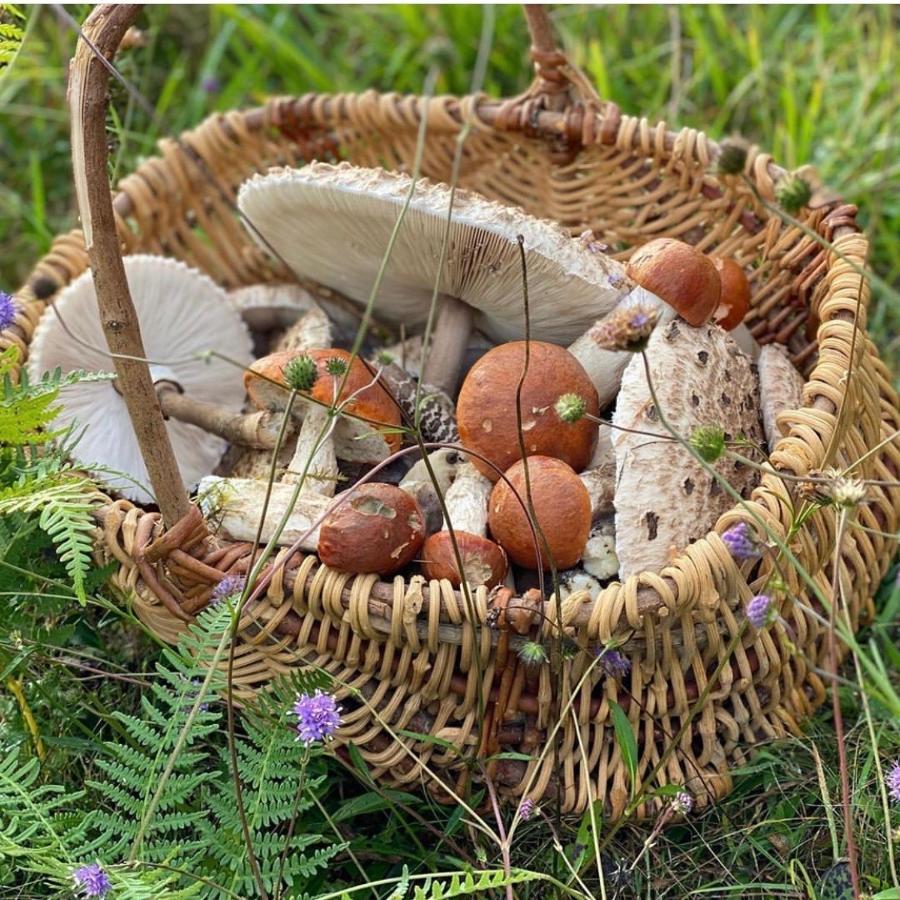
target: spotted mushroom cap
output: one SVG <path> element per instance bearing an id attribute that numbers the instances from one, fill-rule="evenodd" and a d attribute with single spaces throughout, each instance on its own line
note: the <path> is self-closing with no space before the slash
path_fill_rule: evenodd
<path id="1" fill-rule="evenodd" d="M 616 453 L 615 529 L 620 578 L 624 579 L 646 570 L 660 570 L 691 543 L 712 529 L 718 517 L 735 504 L 718 482 L 664 428 L 652 400 L 641 355 L 636 355 L 625 370 L 613 420 L 612 440 Z M 726 332 L 714 324 L 694 329 L 676 318 L 653 332 L 645 351 L 653 385 L 669 427 L 688 440 L 698 427 L 722 427 L 727 441 L 742 435 L 758 445 L 762 440 L 757 379 L 750 361 Z M 714 464 L 716 469 L 743 496 L 748 496 L 758 480 L 758 470 L 738 463 L 724 453 Z"/>
<path id="2" fill-rule="evenodd" d="M 584 398 L 587 413 L 599 417 L 599 404 L 596 390 L 580 363 L 564 347 L 533 340 L 529 345 L 528 371 L 521 390 L 522 431 L 526 454 L 557 457 L 577 471 L 584 469 L 590 461 L 597 441 L 598 431 L 596 423 L 585 418 L 573 423 L 561 421 L 554 406 L 561 394 L 574 393 Z M 466 448 L 481 453 L 503 471 L 521 457 L 516 409 L 517 386 L 525 364 L 526 342 L 511 342 L 494 347 L 471 368 L 462 386 L 457 402 L 457 421 L 461 441 Z M 472 455 L 471 462 L 487 477 L 496 482 L 500 475 L 491 467 Z"/>
<path id="3" fill-rule="evenodd" d="M 368 483 L 352 488 L 350 498 L 327 517 L 320 527 L 317 554 L 327 566 L 346 572 L 392 574 L 403 568 L 417 555 L 425 537 L 424 515 L 415 500 L 407 493 L 394 485 L 377 483 Z"/>
<path id="4" fill-rule="evenodd" d="M 409 326 L 422 325 L 427 316 L 446 234 L 451 187 L 421 178 L 414 185 L 408 175 L 379 169 L 315 162 L 301 168 L 276 168 L 252 178 L 239 189 L 238 204 L 266 240 L 297 274 L 337 290 L 358 303 L 366 303 L 403 205 L 410 202 L 376 300 L 375 311 L 380 318 Z M 555 223 L 542 220 L 460 188 L 454 193 L 450 231 L 438 291 L 476 308 L 475 327 L 497 341 L 524 337 L 521 264 L 517 235 L 524 238 L 531 306 L 531 334 L 538 339 L 568 344 L 635 287 L 618 262 L 600 252 L 594 252 Z"/>

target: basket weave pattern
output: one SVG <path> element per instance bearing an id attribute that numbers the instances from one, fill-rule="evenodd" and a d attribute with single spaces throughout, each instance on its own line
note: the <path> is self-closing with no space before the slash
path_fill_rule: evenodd
<path id="1" fill-rule="evenodd" d="M 422 117 L 428 126 L 422 175 L 448 181 L 458 133 L 470 121 L 459 185 L 558 222 L 576 235 L 589 227 L 621 259 L 650 238 L 669 235 L 734 257 L 752 272 L 753 308 L 747 322 L 759 342 L 781 341 L 807 376 L 803 408 L 783 415 L 788 432 L 770 457 L 774 467 L 800 476 L 825 465 L 847 466 L 887 439 L 900 425 L 891 382 L 864 328 L 869 289 L 855 268 L 866 263 L 867 241 L 855 226 L 855 208 L 835 201 L 804 212 L 802 223 L 836 245 L 844 260 L 767 211 L 740 178 L 709 174 L 718 149 L 703 133 L 623 115 L 570 78 L 562 109 L 551 101 L 560 82 L 551 65 L 525 95 L 497 105 L 482 97 L 426 99 L 379 93 L 275 99 L 261 109 L 215 116 L 173 141 L 121 182 L 115 204 L 124 252 L 169 255 L 201 269 L 226 288 L 290 277 L 254 245 L 229 204 L 243 180 L 270 167 L 331 158 L 410 171 Z M 484 588 L 474 594 L 476 622 L 450 584 L 398 577 L 391 582 L 327 570 L 315 557 L 281 553 L 280 567 L 261 602 L 248 609 L 241 624 L 234 670 L 236 695 L 245 698 L 279 674 L 309 662 L 326 668 L 340 683 L 346 718 L 338 742 L 354 742 L 378 779 L 409 787 L 437 769 L 460 785 L 466 773 L 458 754 L 395 733 L 401 730 L 425 732 L 451 742 L 468 756 L 513 749 L 537 756 L 590 661 L 585 653 L 554 666 L 526 668 L 513 652 L 520 635 L 484 625 L 490 613 Z M 534 622 L 530 637 L 551 636 L 557 617 L 582 647 L 622 640 L 633 669 L 619 684 L 595 668 L 581 686 L 543 763 L 503 761 L 490 767 L 504 795 L 539 797 L 559 789 L 565 811 L 581 811 L 595 798 L 605 798 L 610 817 L 620 816 L 631 794 L 626 769 L 613 736 L 609 701 L 619 702 L 633 723 L 640 753 L 637 777 L 646 778 L 740 627 L 745 603 L 768 575 L 770 562 L 736 564 L 717 534 L 749 514 L 737 507 L 666 569 L 609 585 L 593 603 L 576 595 L 558 609 L 552 597 Z M 757 742 L 793 733 L 824 698 L 825 629 L 800 607 L 817 605 L 792 569 L 779 610 L 800 652 L 793 650 L 784 625 L 744 635 L 685 737 L 653 782 L 686 784 L 703 806 L 729 791 L 731 770 Z M 197 510 L 166 533 L 157 514 L 111 499 L 98 534 L 98 556 L 120 563 L 113 582 L 155 634 L 170 642 L 205 603 L 223 574 L 248 571 L 252 547 L 219 539 Z M 853 628 L 873 614 L 872 595 L 888 564 L 886 540 L 855 528 L 844 539 L 840 567 Z M 827 592 L 836 515 L 821 508 L 788 540 L 793 552 Z M 80 231 L 60 235 L 19 294 L 30 299 L 40 278 L 62 288 L 88 267 Z M 777 535 L 787 536 L 794 512 L 784 481 L 767 473 L 753 496 L 752 507 Z M 900 491 L 873 487 L 858 521 L 875 532 L 893 531 L 900 520 Z M 854 474 L 887 481 L 900 475 L 900 443 L 893 439 L 863 459 Z M 745 171 L 762 197 L 771 200 L 779 170 L 769 157 L 752 149 Z M 44 304 L 35 299 L 0 338 L 0 348 L 15 342 L 24 352 Z M 478 669 L 486 709 L 479 713 Z"/>

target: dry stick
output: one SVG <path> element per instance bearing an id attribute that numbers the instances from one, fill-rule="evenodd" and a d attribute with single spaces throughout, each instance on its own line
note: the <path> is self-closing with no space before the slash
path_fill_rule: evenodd
<path id="1" fill-rule="evenodd" d="M 511 873 L 511 864 L 509 847 L 496 792 L 493 782 L 488 773 L 484 771 L 485 783 L 497 825 L 502 863 L 505 876 L 509 877 Z M 506 897 L 510 900 L 515 900 L 511 884 L 506 884 Z"/>
<path id="2" fill-rule="evenodd" d="M 72 117 L 72 149 L 75 185 L 85 244 L 90 261 L 104 335 L 111 353 L 142 357 L 145 353 L 137 317 L 124 271 L 107 173 L 108 151 L 106 128 L 108 71 L 84 41 L 79 41 L 71 64 L 68 96 Z M 190 512 L 190 506 L 147 364 L 120 359 L 113 355 L 119 390 L 123 396 L 164 522 L 169 528 Z M 137 5 L 105 5 L 96 8 L 87 19 L 83 30 L 103 59 L 113 56 L 125 32 L 140 10 Z"/>
<path id="3" fill-rule="evenodd" d="M 847 518 L 847 508 L 842 508 L 839 517 L 836 536 L 832 576 L 832 584 L 833 596 L 829 614 L 828 645 L 828 672 L 831 679 L 832 704 L 841 781 L 842 803 L 850 873 L 854 898 L 860 898 L 860 888 L 856 848 L 851 815 L 849 773 L 844 742 L 844 727 L 837 680 L 838 659 L 835 629 L 835 621 L 840 589 L 840 551 Z"/>

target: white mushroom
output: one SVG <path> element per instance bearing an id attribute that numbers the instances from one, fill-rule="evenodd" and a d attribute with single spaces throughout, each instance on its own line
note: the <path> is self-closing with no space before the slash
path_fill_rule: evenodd
<path id="1" fill-rule="evenodd" d="M 690 543 L 710 531 L 718 516 L 733 505 L 733 500 L 684 447 L 671 438 L 661 422 L 649 391 L 642 355 L 635 355 L 624 374 L 612 425 L 649 433 L 643 434 L 614 429 L 612 440 L 616 452 L 617 470 L 615 532 L 621 579 L 646 570 L 659 570 Z M 726 440 L 741 435 L 757 443 L 761 440 L 756 379 L 750 362 L 726 333 L 716 326 L 693 328 L 675 319 L 652 333 L 645 351 L 653 384 L 667 423 L 683 438 L 689 440 L 699 426 L 717 426 L 724 430 Z M 758 470 L 741 465 L 724 453 L 714 465 L 717 471 L 744 497 L 757 482 Z"/>
<path id="2" fill-rule="evenodd" d="M 776 344 L 767 344 L 760 352 L 758 362 L 759 386 L 763 425 L 769 452 L 773 451 L 778 440 L 787 433 L 787 428 L 778 423 L 779 416 L 789 410 L 799 409 L 803 404 L 804 379 L 794 366 L 784 348 Z"/>
<path id="3" fill-rule="evenodd" d="M 278 328 L 287 328 L 294 324 L 304 313 L 318 306 L 316 300 L 309 291 L 295 284 L 284 283 L 276 284 L 261 283 L 235 289 L 227 293 L 231 302 L 239 311 L 244 321 L 250 329 L 257 332 Z"/>
<path id="4" fill-rule="evenodd" d="M 619 569 L 619 563 L 616 551 L 615 529 L 613 523 L 607 520 L 596 525 L 592 529 L 581 562 L 581 567 L 590 575 L 601 581 L 609 581 L 617 576 Z"/>
<path id="5" fill-rule="evenodd" d="M 239 416 L 244 399 L 240 367 L 218 358 L 202 356 L 213 348 L 244 366 L 252 360 L 250 334 L 224 291 L 203 274 L 175 260 L 135 254 L 123 259 L 129 287 L 139 319 L 146 357 L 166 364 L 150 366 L 154 380 L 160 387 L 162 410 L 170 416 L 167 426 L 185 487 L 190 488 L 215 468 L 227 446 L 225 439 L 173 416 L 200 412 L 200 421 L 220 421 L 251 438 L 255 434 L 263 443 L 273 435 L 262 415 L 247 423 Z M 85 430 L 71 454 L 83 464 L 105 467 L 102 475 L 109 485 L 133 501 L 147 503 L 154 498 L 141 486 L 149 480 L 125 404 L 113 382 L 83 382 L 61 389 L 62 408 L 56 424 Z M 34 333 L 28 364 L 29 376 L 35 380 L 58 367 L 65 373 L 73 370 L 108 371 L 113 367 L 99 318 L 92 273 L 86 272 L 61 292 L 54 304 L 71 334 L 67 333 L 52 307 L 47 309 Z M 109 474 L 109 470 L 123 473 L 122 477 Z M 167 408 L 165 396 L 173 398 Z"/>
<path id="6" fill-rule="evenodd" d="M 459 452 L 450 448 L 442 448 L 431 452 L 428 456 L 428 461 L 437 483 L 437 489 L 424 460 L 420 460 L 413 465 L 398 486 L 415 498 L 423 512 L 426 520 L 426 533 L 431 534 L 440 530 L 443 524 L 443 513 L 437 494 L 438 490 L 445 498 L 456 477 L 459 468 L 462 464 Z"/>

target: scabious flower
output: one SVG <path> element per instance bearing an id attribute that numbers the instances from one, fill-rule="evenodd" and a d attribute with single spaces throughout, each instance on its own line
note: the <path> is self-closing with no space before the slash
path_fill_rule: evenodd
<path id="1" fill-rule="evenodd" d="M 760 630 L 766 627 L 773 612 L 773 606 L 771 597 L 765 594 L 760 594 L 753 597 L 747 604 L 746 611 L 747 617 L 753 627 Z"/>
<path id="2" fill-rule="evenodd" d="M 754 538 L 749 527 L 746 522 L 739 522 L 726 530 L 721 537 L 732 557 L 736 560 L 740 561 L 757 558 L 760 554 L 757 543 Z"/>
<path id="3" fill-rule="evenodd" d="M 214 75 L 208 75 L 201 80 L 201 87 L 204 92 L 210 95 L 218 93 L 221 87 L 220 79 Z"/>
<path id="4" fill-rule="evenodd" d="M 739 138 L 731 138 L 721 142 L 719 155 L 716 165 L 717 170 L 720 174 L 731 175 L 738 175 L 743 172 L 746 164 L 748 148 L 746 142 Z"/>
<path id="5" fill-rule="evenodd" d="M 725 439 L 724 430 L 718 426 L 702 426 L 694 429 L 690 437 L 690 444 L 705 462 L 713 463 L 725 452 Z"/>
<path id="6" fill-rule="evenodd" d="M 577 394 L 573 393 L 567 393 L 560 396 L 555 405 L 555 410 L 560 419 L 568 423 L 574 423 L 580 420 L 586 414 L 586 402 L 584 398 Z"/>
<path id="7" fill-rule="evenodd" d="M 636 304 L 618 308 L 596 323 L 589 329 L 588 334 L 598 347 L 612 351 L 637 352 L 645 348 L 659 315 L 659 310 Z"/>
<path id="8" fill-rule="evenodd" d="M 673 810 L 677 813 L 687 816 L 692 811 L 694 804 L 694 799 L 692 795 L 685 791 L 680 791 L 674 796 L 672 803 Z"/>
<path id="9" fill-rule="evenodd" d="M 308 744 L 333 738 L 335 732 L 341 725 L 340 709 L 331 695 L 318 690 L 313 695 L 305 694 L 299 695 L 292 710 L 299 720 L 297 726 L 298 740 Z"/>
<path id="10" fill-rule="evenodd" d="M 887 774 L 885 779 L 889 795 L 893 801 L 900 803 L 900 759 L 898 759 Z"/>
<path id="11" fill-rule="evenodd" d="M 521 646 L 518 652 L 518 656 L 523 663 L 527 665 L 539 665 L 547 660 L 547 654 L 546 650 L 542 644 L 536 641 L 526 641 Z"/>
<path id="12" fill-rule="evenodd" d="M 632 666 L 630 660 L 618 651 L 614 650 L 605 650 L 601 649 L 599 652 L 599 666 L 605 672 L 607 676 L 614 678 L 621 678 L 627 675 L 631 670 Z"/>
<path id="13" fill-rule="evenodd" d="M 84 898 L 102 898 L 109 892 L 112 886 L 108 876 L 99 863 L 92 863 L 76 869 L 72 874 L 76 889 Z"/>
<path id="14" fill-rule="evenodd" d="M 229 597 L 243 593 L 246 582 L 245 577 L 237 574 L 231 574 L 224 577 L 216 586 L 213 590 L 211 598 L 211 604 L 216 604 Z"/>
<path id="15" fill-rule="evenodd" d="M 812 189 L 810 183 L 800 176 L 795 174 L 786 174 L 777 184 L 775 190 L 775 197 L 780 206 L 787 212 L 793 214 L 799 213 L 803 207 L 807 205 L 812 195 Z"/>
<path id="16" fill-rule="evenodd" d="M 10 294 L 0 290 L 0 331 L 4 330 L 13 324 L 18 310 L 18 305 Z"/>
<path id="17" fill-rule="evenodd" d="M 534 816 L 538 809 L 533 799 L 527 798 L 521 802 L 519 809 L 519 816 L 524 821 L 528 821 Z"/>
<path id="18" fill-rule="evenodd" d="M 290 360 L 283 368 L 283 373 L 286 383 L 291 389 L 299 391 L 307 391 L 311 389 L 317 380 L 318 373 L 315 361 L 308 354 L 302 354 Z"/>
<path id="19" fill-rule="evenodd" d="M 832 501 L 836 506 L 847 509 L 851 509 L 857 506 L 865 500 L 867 491 L 864 481 L 845 477 L 840 477 L 832 485 L 830 493 Z"/>

